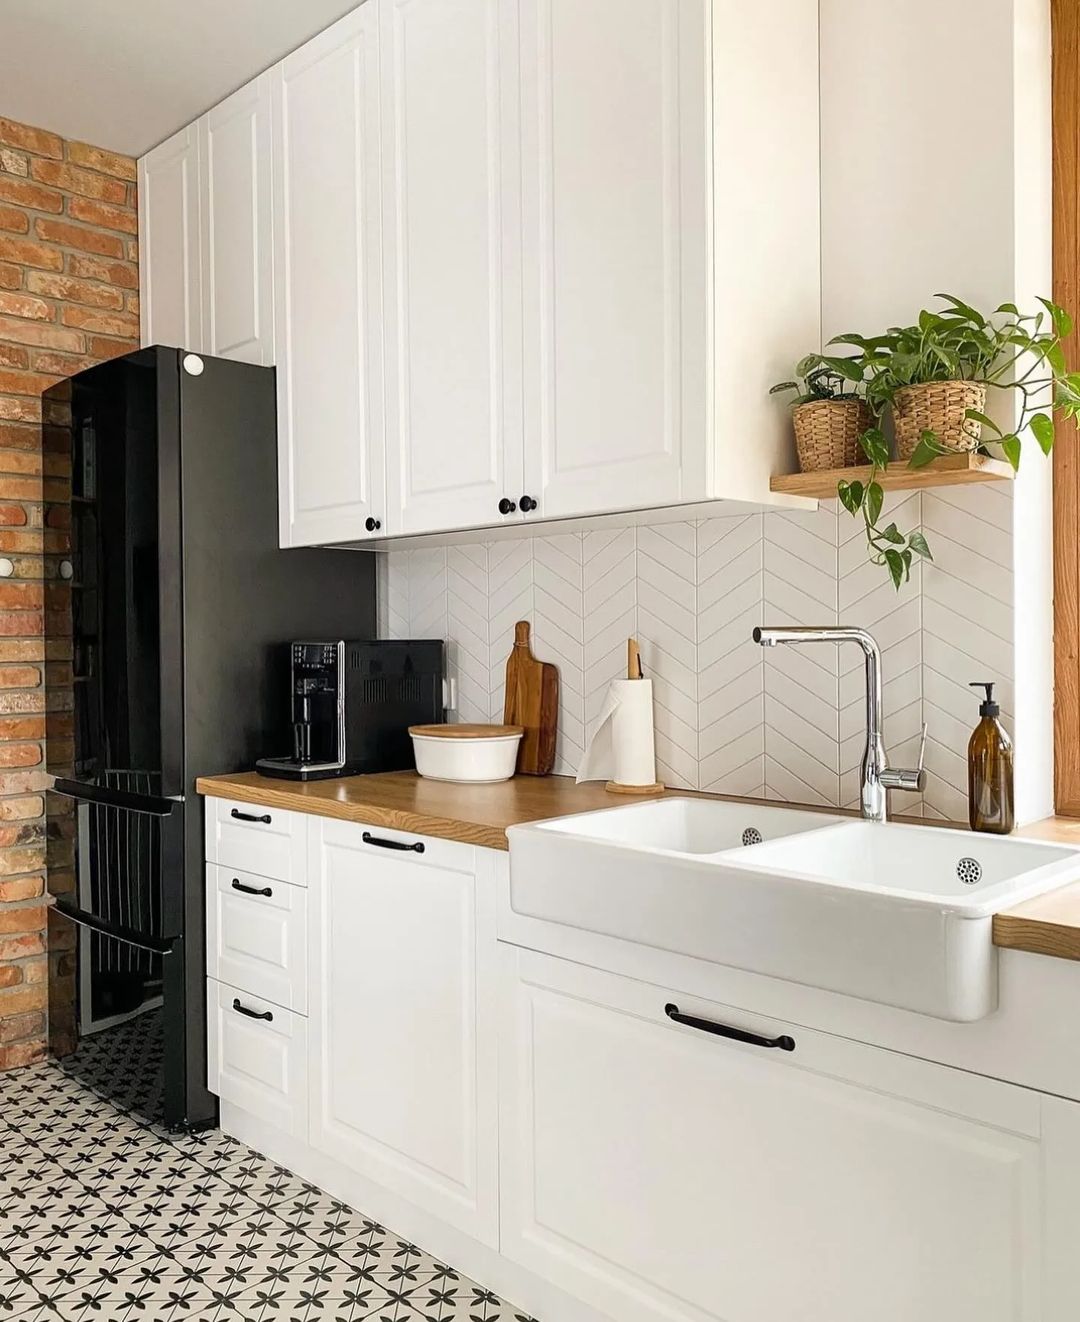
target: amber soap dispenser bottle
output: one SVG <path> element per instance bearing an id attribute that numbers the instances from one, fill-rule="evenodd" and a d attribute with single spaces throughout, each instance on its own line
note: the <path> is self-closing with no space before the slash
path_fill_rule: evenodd
<path id="1" fill-rule="evenodd" d="M 1013 744 L 999 721 L 1000 707 L 993 699 L 993 682 L 974 682 L 971 687 L 985 689 L 985 699 L 980 706 L 980 722 L 973 732 L 968 745 L 969 819 L 971 828 L 976 831 L 1000 834 L 1010 834 L 1014 826 Z"/>

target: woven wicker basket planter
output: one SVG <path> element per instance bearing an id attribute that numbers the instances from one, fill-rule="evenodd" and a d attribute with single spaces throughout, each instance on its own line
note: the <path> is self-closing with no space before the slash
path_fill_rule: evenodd
<path id="1" fill-rule="evenodd" d="M 802 473 L 856 466 L 864 459 L 857 440 L 872 424 L 869 409 L 862 400 L 825 400 L 811 401 L 797 405 L 793 410 L 793 417 L 799 466 Z"/>
<path id="2" fill-rule="evenodd" d="M 968 381 L 957 380 L 920 384 L 902 388 L 895 393 L 892 406 L 898 459 L 903 460 L 911 459 L 924 430 L 933 431 L 942 445 L 960 452 L 970 452 L 979 445 L 982 425 L 964 415 L 969 408 L 984 413 L 986 404 L 986 386 Z"/>

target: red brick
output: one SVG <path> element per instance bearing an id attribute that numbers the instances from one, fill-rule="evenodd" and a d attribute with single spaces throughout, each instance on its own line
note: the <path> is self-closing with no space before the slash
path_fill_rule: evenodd
<path id="1" fill-rule="evenodd" d="M 48 968 L 45 958 L 39 956 L 26 961 L 18 966 L 23 976 L 22 980 L 28 984 L 38 984 L 47 980 Z M 64 956 L 60 956 L 57 962 L 61 967 L 61 971 L 74 973 L 74 963 Z"/>
<path id="2" fill-rule="evenodd" d="M 13 451 L 0 448 L 0 474 L 40 474 L 42 470 L 42 456 L 32 451 L 18 449 Z M 0 361 L 3 360 L 4 346 L 0 345 Z"/>
<path id="3" fill-rule="evenodd" d="M 27 177 L 29 170 L 28 158 L 24 153 L 0 146 L 0 171 L 22 177 Z"/>
<path id="4" fill-rule="evenodd" d="M 35 159 L 30 162 L 30 174 L 34 179 L 64 191 L 107 202 L 122 203 L 127 199 L 127 186 L 123 181 L 73 165 L 46 159 Z"/>
<path id="5" fill-rule="evenodd" d="M 0 260 L 25 266 L 35 267 L 60 272 L 63 266 L 63 254 L 41 243 L 30 239 L 0 235 Z"/>
<path id="6" fill-rule="evenodd" d="M 11 797 L 0 801 L 0 820 L 16 820 L 33 819 L 38 817 L 44 812 L 44 801 L 41 796 Z"/>
<path id="7" fill-rule="evenodd" d="M 0 421 L 33 422 L 40 422 L 41 416 L 41 409 L 40 400 L 27 397 L 21 398 L 5 398 L 0 395 Z"/>
<path id="8" fill-rule="evenodd" d="M 43 1038 L 26 1042 L 14 1043 L 0 1046 L 0 1072 L 23 1068 L 41 1062 L 46 1056 L 46 1044 Z"/>
<path id="9" fill-rule="evenodd" d="M 131 289 L 138 289 L 138 268 L 133 264 L 120 261 L 109 261 L 91 256 L 79 254 L 71 254 L 67 261 L 67 270 L 71 275 L 94 280 L 99 280 L 111 285 Z"/>
<path id="10" fill-rule="evenodd" d="M 61 300 L 70 301 L 118 311 L 124 309 L 125 299 L 122 291 L 103 284 L 98 284 L 70 276 L 38 271 L 27 272 L 26 287 L 30 292 Z"/>
<path id="11" fill-rule="evenodd" d="M 136 164 L 134 159 L 83 143 L 67 142 L 67 161 L 132 182 L 136 179 Z M 37 152 L 41 155 L 56 155 L 51 152 Z"/>
<path id="12" fill-rule="evenodd" d="M 0 689 L 14 689 L 35 688 L 41 685 L 41 671 L 34 666 L 16 665 L 0 666 Z"/>
<path id="13" fill-rule="evenodd" d="M 15 207 L 0 204 L 0 229 L 17 234 L 26 234 L 29 229 L 29 219 L 25 212 Z"/>
<path id="14" fill-rule="evenodd" d="M 9 964 L 0 966 L 0 988 L 5 988 L 13 986 L 23 982 L 23 967 L 13 964 Z"/>
<path id="15" fill-rule="evenodd" d="M 136 234 L 138 228 L 137 217 L 134 211 L 126 207 L 118 207 L 107 203 L 76 196 L 70 196 L 67 201 L 67 212 L 72 217 L 92 225 L 126 234 Z"/>
<path id="16" fill-rule="evenodd" d="M 45 321 L 53 320 L 55 310 L 41 298 L 18 292 L 0 292 L 0 313 L 10 316 Z M 0 245 L 7 241 L 0 239 Z M 16 338 L 14 335 L 7 338 Z"/>
<path id="17" fill-rule="evenodd" d="M 35 221 L 35 232 L 40 239 L 68 247 L 109 257 L 123 257 L 125 250 L 124 240 L 117 235 L 109 234 L 64 221 L 38 217 Z M 49 269 L 61 270 L 62 260 L 60 266 L 54 266 Z"/>
<path id="18" fill-rule="evenodd" d="M 33 210 L 59 214 L 63 209 L 63 194 L 27 180 L 0 174 L 0 200 Z"/>
<path id="19" fill-rule="evenodd" d="M 39 740 L 45 736 L 45 720 L 43 715 L 0 715 L 0 740 Z M 67 725 L 67 733 L 71 732 L 71 716 L 61 718 Z M 0 848 L 5 845 L 26 842 L 12 840 L 6 841 L 0 840 Z"/>
<path id="20" fill-rule="evenodd" d="M 26 510 L 21 506 L 10 504 L 0 504 L 0 524 L 15 525 L 24 525 L 27 520 Z"/>
<path id="21" fill-rule="evenodd" d="M 0 499 L 40 501 L 42 485 L 40 480 L 18 476 L 6 476 L 0 475 Z"/>
<path id="22" fill-rule="evenodd" d="M 16 448 L 35 449 L 41 444 L 41 435 L 39 429 L 11 424 L 2 424 L 0 428 L 0 447 L 7 448 Z"/>
<path id="23" fill-rule="evenodd" d="M 63 140 L 53 133 L 4 118 L 0 118 L 0 143 L 38 155 L 59 159 L 63 157 Z"/>
<path id="24" fill-rule="evenodd" d="M 103 361 L 132 351 L 134 335 L 124 339 L 112 339 L 90 334 L 88 337 L 87 346 L 88 353 L 97 360 Z"/>
<path id="25" fill-rule="evenodd" d="M 100 312 L 75 305 L 64 305 L 61 310 L 61 321 L 66 326 L 81 328 L 89 332 L 110 336 L 137 336 L 139 331 L 139 318 L 129 314 Z"/>
<path id="26" fill-rule="evenodd" d="M 83 336 L 77 331 L 68 331 L 64 328 L 28 320 L 17 321 L 11 317 L 0 316 L 0 340 L 14 340 L 19 344 L 37 345 L 41 349 L 60 349 L 70 353 L 80 353 L 83 347 Z M 38 431 L 38 439 L 42 435 Z"/>
<path id="27" fill-rule="evenodd" d="M 23 348 L 7 344 L 0 343 L 0 368 L 12 368 L 25 369 L 29 367 L 29 352 Z"/>
<path id="28" fill-rule="evenodd" d="M 7 262 L 0 262 L 0 289 L 15 290 L 21 288 L 23 275 L 21 267 Z"/>
<path id="29" fill-rule="evenodd" d="M 38 608 L 43 605 L 44 587 L 42 581 L 22 581 L 0 580 L 0 610 L 25 610 Z"/>
<path id="30" fill-rule="evenodd" d="M 0 394 L 39 395 L 60 378 L 55 376 L 23 371 L 10 371 L 0 370 Z"/>
<path id="31" fill-rule="evenodd" d="M 67 354 L 45 351 L 35 351 L 32 357 L 31 364 L 34 370 L 62 376 L 73 375 L 95 364 L 95 359 L 87 355 Z"/>
<path id="32" fill-rule="evenodd" d="M 0 937 L 0 961 L 15 960 L 45 954 L 45 939 L 41 933 L 34 932 L 14 936 Z M 3 996 L 0 994 L 0 1014 L 8 1012 L 3 1003 Z"/>
<path id="33" fill-rule="evenodd" d="M 33 767 L 39 765 L 42 759 L 40 746 L 32 743 L 11 743 L 9 744 L 0 744 L 0 766 L 7 768 Z M 20 872 L 30 870 L 35 864 L 30 862 L 26 867 L 20 866 L 5 869 L 0 861 L 0 871 Z M 29 631 L 25 625 L 19 625 L 18 632 L 23 633 Z"/>
<path id="34" fill-rule="evenodd" d="M 45 1032 L 45 1014 L 41 1011 L 35 1011 L 9 1017 L 0 1023 L 0 1043 L 10 1043 L 19 1042 L 32 1037 L 40 1038 Z"/>

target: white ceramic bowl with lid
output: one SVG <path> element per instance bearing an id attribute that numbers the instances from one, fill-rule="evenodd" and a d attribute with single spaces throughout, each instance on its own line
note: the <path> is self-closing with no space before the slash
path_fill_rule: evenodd
<path id="1" fill-rule="evenodd" d="M 525 730 L 518 726 L 469 724 L 410 726 L 417 772 L 425 778 L 460 783 L 494 783 L 511 779 L 515 772 L 519 746 Z"/>

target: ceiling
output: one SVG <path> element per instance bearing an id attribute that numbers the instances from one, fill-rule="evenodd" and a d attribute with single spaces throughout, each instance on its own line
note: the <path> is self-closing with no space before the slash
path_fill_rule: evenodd
<path id="1" fill-rule="evenodd" d="M 0 115 L 125 154 L 139 156 L 354 7 L 358 0 L 0 0 Z"/>

